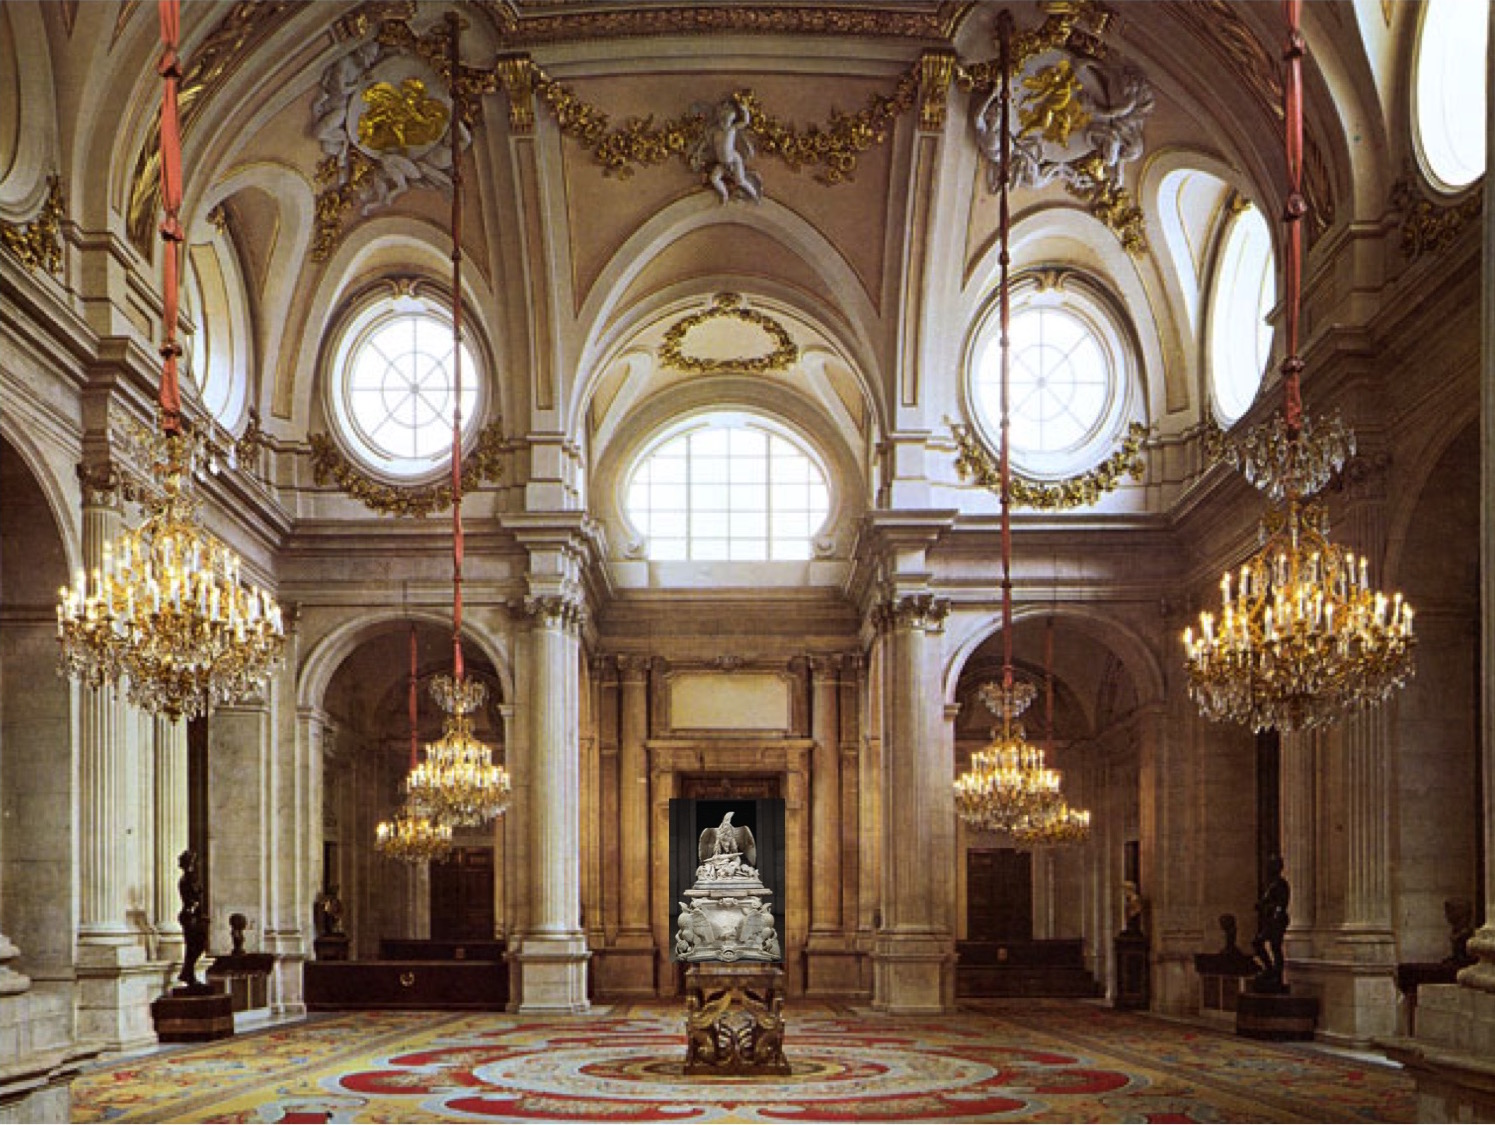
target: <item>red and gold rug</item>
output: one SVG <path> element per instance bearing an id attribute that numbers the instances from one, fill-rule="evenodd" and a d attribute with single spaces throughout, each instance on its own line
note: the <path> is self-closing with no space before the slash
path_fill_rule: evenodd
<path id="1" fill-rule="evenodd" d="M 628 1122 L 965 1121 L 1102 1122 L 1413 1121 L 1415 1108 L 1412 1080 L 1391 1067 L 1350 1061 L 1301 1046 L 1273 1045 L 1083 1002 L 1038 1000 L 983 1003 L 939 1019 L 910 1019 L 803 1004 L 787 1010 L 785 1050 L 794 1072 L 786 1078 L 685 1078 L 682 1012 L 666 1005 L 616 1005 L 570 1019 L 538 1020 L 515 1015 L 387 1012 L 338 1015 L 114 1064 L 88 1073 L 73 1084 L 75 1122 L 360 1122 L 605 1121 Z"/>

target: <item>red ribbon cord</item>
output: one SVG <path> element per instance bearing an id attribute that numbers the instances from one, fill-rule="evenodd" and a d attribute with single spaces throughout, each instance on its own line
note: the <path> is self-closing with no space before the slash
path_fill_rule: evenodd
<path id="1" fill-rule="evenodd" d="M 181 404 L 177 365 L 180 349 L 176 342 L 180 294 L 180 248 L 185 236 L 179 218 L 183 192 L 180 121 L 178 103 L 180 64 L 177 51 L 180 29 L 179 0 L 160 0 L 159 13 L 163 55 L 157 69 L 163 79 L 163 97 L 160 126 L 161 189 L 164 213 L 160 227 L 163 243 L 163 362 L 159 401 L 163 427 L 167 433 L 179 433 Z"/>

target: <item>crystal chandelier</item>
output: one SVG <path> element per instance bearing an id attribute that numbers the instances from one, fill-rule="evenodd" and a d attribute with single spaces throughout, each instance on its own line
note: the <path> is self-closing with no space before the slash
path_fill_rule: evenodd
<path id="1" fill-rule="evenodd" d="M 432 682 L 432 694 L 446 712 L 441 739 L 425 746 L 424 760 L 410 772 L 405 784 L 410 804 L 444 825 L 477 826 L 505 812 L 512 785 L 505 767 L 493 763 L 490 747 L 473 737 L 471 716 L 486 698 L 486 686 L 480 681 L 439 676 Z"/>
<path id="2" fill-rule="evenodd" d="M 1034 817 L 1022 819 L 1009 832 L 1016 843 L 1028 846 L 1060 846 L 1084 842 L 1089 836 L 1091 815 L 1088 810 L 1073 809 L 1062 798 L 1053 808 Z"/>
<path id="3" fill-rule="evenodd" d="M 1289 193 L 1284 218 L 1287 235 L 1285 317 L 1287 354 L 1282 365 L 1285 406 L 1283 414 L 1252 430 L 1240 444 L 1226 449 L 1226 458 L 1274 503 L 1261 524 L 1259 549 L 1233 576 L 1228 570 L 1222 579 L 1220 613 L 1202 612 L 1197 635 L 1191 626 L 1183 635 L 1189 692 L 1207 719 L 1242 722 L 1258 730 L 1299 731 L 1336 722 L 1348 712 L 1379 704 L 1413 675 L 1413 611 L 1398 592 L 1389 598 L 1370 586 L 1367 560 L 1328 541 L 1326 508 L 1311 499 L 1355 453 L 1354 438 L 1336 417 L 1315 427 L 1303 414 L 1300 387 L 1299 325 L 1303 250 L 1301 228 L 1308 207 L 1301 191 L 1303 136 L 1302 75 L 1303 40 L 1299 30 L 1300 0 L 1288 0 L 1286 142 Z"/>
<path id="4" fill-rule="evenodd" d="M 452 845 L 452 829 L 450 825 L 437 823 L 407 800 L 390 821 L 382 821 L 376 825 L 375 849 L 380 855 L 414 864 L 424 863 L 445 858 Z M 415 627 L 412 623 L 409 633 L 410 670 L 408 680 L 408 704 L 411 772 L 416 770 L 418 740 L 417 640 Z"/>
<path id="5" fill-rule="evenodd" d="M 164 0 L 160 10 L 165 88 L 162 113 L 161 178 L 164 205 L 163 366 L 159 397 L 159 433 L 134 435 L 151 463 L 152 484 L 145 523 L 103 546 L 101 564 L 88 573 L 79 568 L 72 585 L 60 589 L 57 617 L 61 672 L 95 689 L 124 683 L 131 704 L 174 721 L 204 714 L 212 706 L 241 699 L 262 683 L 280 662 L 285 648 L 282 611 L 269 592 L 243 581 L 238 556 L 200 524 L 192 478 L 211 458 L 202 434 L 184 431 L 177 372 L 178 281 L 182 184 L 177 98 L 179 66 L 175 51 L 179 28 L 177 0 Z"/>
<path id="6" fill-rule="evenodd" d="M 1060 772 L 1046 766 L 1044 750 L 1028 742 L 1018 718 L 1036 697 L 1036 687 L 1014 678 L 1012 651 L 1013 620 L 1011 570 L 1010 377 L 1010 284 L 1009 271 L 1011 151 L 1011 93 L 1010 89 L 1012 17 L 1005 9 L 997 18 L 1000 51 L 998 196 L 1000 254 L 999 258 L 1000 376 L 999 462 L 1004 660 L 1002 682 L 982 685 L 981 699 L 998 718 L 991 743 L 972 754 L 970 766 L 954 783 L 957 813 L 973 829 L 1013 833 L 1022 826 L 1051 822 L 1063 805 Z"/>
<path id="7" fill-rule="evenodd" d="M 491 749 L 474 736 L 471 717 L 487 697 L 484 683 L 466 678 L 461 644 L 463 531 L 461 516 L 462 491 L 461 418 L 462 340 L 461 229 L 462 165 L 457 124 L 460 111 L 460 18 L 449 13 L 452 112 L 449 130 L 451 146 L 453 269 L 453 362 L 454 368 L 452 464 L 453 504 L 453 676 L 438 676 L 432 683 L 432 694 L 446 713 L 441 739 L 426 746 L 424 762 L 413 768 L 405 783 L 411 807 L 446 825 L 480 825 L 506 810 L 511 784 L 505 767 L 493 763 Z"/>

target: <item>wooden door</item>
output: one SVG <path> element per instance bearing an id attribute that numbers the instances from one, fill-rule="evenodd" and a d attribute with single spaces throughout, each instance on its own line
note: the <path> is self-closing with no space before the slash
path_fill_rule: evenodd
<path id="1" fill-rule="evenodd" d="M 967 941 L 1024 942 L 1032 940 L 1033 928 L 1032 885 L 1032 866 L 1030 853 L 1005 848 L 967 851 Z"/>
<path id="2" fill-rule="evenodd" d="M 456 847 L 448 859 L 430 866 L 430 933 L 433 940 L 455 941 L 488 940 L 494 937 L 494 857 L 492 847 Z"/>

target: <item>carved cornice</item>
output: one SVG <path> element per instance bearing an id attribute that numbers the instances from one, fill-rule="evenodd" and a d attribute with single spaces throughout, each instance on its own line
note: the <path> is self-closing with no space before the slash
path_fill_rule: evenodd
<path id="1" fill-rule="evenodd" d="M 705 6 L 652 4 L 607 11 L 543 14 L 517 14 L 513 5 L 500 0 L 477 0 L 476 6 L 487 14 L 506 46 L 535 45 L 598 38 L 736 34 L 787 34 L 909 39 L 948 39 L 964 11 L 962 5 L 942 5 L 937 11 L 919 12 L 872 8 L 855 9 L 771 4 Z"/>
<path id="2" fill-rule="evenodd" d="M 523 610 L 529 616 L 536 627 L 560 630 L 574 635 L 579 634 L 585 623 L 587 616 L 584 598 L 578 592 L 524 597 Z"/>
<path id="3" fill-rule="evenodd" d="M 194 47 L 178 88 L 181 135 L 185 138 L 212 98 L 222 90 L 246 59 L 292 16 L 303 8 L 302 0 L 237 0 L 206 38 Z M 127 222 L 128 239 L 143 256 L 151 257 L 152 233 L 160 207 L 160 128 L 158 115 L 141 145 L 132 176 Z"/>
<path id="4" fill-rule="evenodd" d="M 944 622 L 950 610 L 950 601 L 946 598 L 926 593 L 914 594 L 890 595 L 873 607 L 871 614 L 873 625 L 880 633 L 901 629 L 918 630 L 930 633 L 942 632 Z"/>
<path id="5" fill-rule="evenodd" d="M 1440 203 L 1427 198 L 1415 184 L 1414 177 L 1409 174 L 1399 179 L 1390 191 L 1391 206 L 1401 213 L 1400 232 L 1400 250 L 1408 260 L 1414 260 L 1426 253 L 1438 253 L 1452 245 L 1466 227 L 1480 218 L 1483 210 L 1483 190 L 1476 190 L 1456 202 Z"/>
<path id="6" fill-rule="evenodd" d="M 1141 449 L 1150 432 L 1144 424 L 1132 422 L 1121 445 L 1111 456 L 1087 472 L 1057 482 L 1043 483 L 1013 475 L 1009 479 L 1009 493 L 1013 505 L 1041 510 L 1063 510 L 1094 505 L 1103 495 L 1114 491 L 1126 477 L 1140 481 L 1146 468 Z M 960 477 L 1000 495 L 1001 480 L 999 467 L 966 425 L 954 424 L 952 428 L 959 450 L 956 465 Z"/>
<path id="7" fill-rule="evenodd" d="M 48 177 L 48 193 L 39 212 L 28 223 L 16 224 L 0 221 L 0 243 L 29 270 L 43 269 L 54 275 L 60 274 L 62 266 L 61 223 L 65 213 L 65 202 L 58 175 Z"/>
<path id="8" fill-rule="evenodd" d="M 719 293 L 714 298 L 710 309 L 682 317 L 667 330 L 658 350 L 658 358 L 664 365 L 695 374 L 706 374 L 726 371 L 756 374 L 784 371 L 799 359 L 799 350 L 784 325 L 771 315 L 741 306 L 742 298 L 737 293 Z M 725 318 L 758 327 L 771 338 L 775 346 L 769 351 L 759 355 L 717 359 L 684 354 L 683 347 L 687 334 L 694 328 Z"/>
<path id="9" fill-rule="evenodd" d="M 319 485 L 332 481 L 345 492 L 380 514 L 420 518 L 449 507 L 452 501 L 452 486 L 449 480 L 422 486 L 395 486 L 378 481 L 364 473 L 343 455 L 331 437 L 322 433 L 311 433 L 310 438 L 314 478 Z M 497 482 L 502 477 L 502 460 L 507 448 L 502 436 L 500 423 L 494 422 L 483 429 L 473 450 L 462 462 L 463 483 L 474 485 Z"/>

